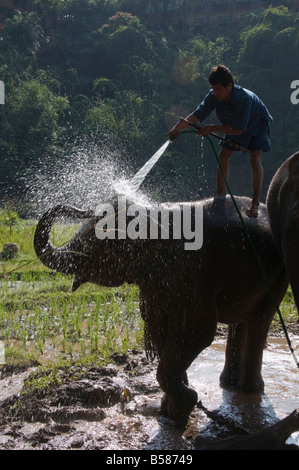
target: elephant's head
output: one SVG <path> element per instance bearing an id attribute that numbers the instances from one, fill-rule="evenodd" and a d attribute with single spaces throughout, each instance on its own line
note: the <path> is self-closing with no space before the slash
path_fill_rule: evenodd
<path id="1" fill-rule="evenodd" d="M 88 282 L 108 286 L 118 286 L 126 282 L 130 282 L 130 274 L 128 270 L 129 263 L 125 263 L 127 250 L 126 239 L 121 243 L 106 239 L 100 240 L 96 233 L 96 227 L 100 217 L 96 216 L 94 212 L 90 210 L 82 210 L 69 206 L 59 205 L 50 209 L 42 216 L 37 225 L 34 237 L 34 246 L 36 254 L 40 259 L 42 263 L 51 269 L 67 274 L 71 274 L 75 275 L 72 290 L 76 290 L 82 283 Z M 68 243 L 63 246 L 57 247 L 53 246 L 50 241 L 50 232 L 54 221 L 61 217 L 65 218 L 85 220 L 83 225 Z"/>
<path id="2" fill-rule="evenodd" d="M 140 285 L 158 276 L 162 279 L 168 268 L 178 254 L 185 250 L 198 250 L 202 242 L 202 204 L 168 204 L 153 207 L 128 201 L 125 197 L 119 196 L 99 205 L 95 213 L 91 211 L 84 211 L 68 206 L 57 206 L 44 213 L 37 226 L 34 241 L 35 250 L 37 255 L 46 266 L 63 273 L 75 275 L 73 290 L 86 281 L 105 286 L 118 286 L 126 282 Z M 60 216 L 74 218 L 87 219 L 79 231 L 66 245 L 56 248 L 50 243 L 49 236 L 53 222 Z"/>
<path id="3" fill-rule="evenodd" d="M 287 162 L 288 162 L 288 168 L 287 185 L 289 190 L 295 193 L 299 196 L 299 153 L 297 153 L 291 157 Z"/>
<path id="4" fill-rule="evenodd" d="M 288 176 L 286 180 L 286 185 L 285 192 L 288 192 L 292 197 L 293 204 L 291 210 L 292 211 L 291 216 L 293 223 L 298 226 L 299 231 L 299 152 L 289 161 L 288 168 Z"/>

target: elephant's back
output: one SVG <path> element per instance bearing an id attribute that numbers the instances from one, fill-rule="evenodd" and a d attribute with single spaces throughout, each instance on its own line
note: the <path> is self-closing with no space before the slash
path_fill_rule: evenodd
<path id="1" fill-rule="evenodd" d="M 235 227 L 238 229 L 245 224 L 251 230 L 256 230 L 269 231 L 269 223 L 266 205 L 262 203 L 259 205 L 258 218 L 249 218 L 246 213 L 251 204 L 251 199 L 247 197 L 235 196 L 233 200 L 231 196 L 216 196 L 218 197 L 204 200 L 204 225 L 216 227 L 226 227 L 227 229 Z"/>
<path id="2" fill-rule="evenodd" d="M 246 211 L 251 203 L 251 199 L 244 197 L 235 197 L 233 202 L 231 196 L 226 197 L 218 197 L 205 201 L 203 227 L 203 249 L 207 254 L 212 247 L 214 255 L 217 255 L 221 259 L 228 259 L 231 257 L 236 257 L 240 258 L 240 262 L 247 262 L 242 257 L 247 253 L 249 237 L 259 255 L 268 260 L 272 260 L 274 264 L 280 264 L 280 257 L 274 244 L 270 227 L 266 205 L 260 203 L 258 218 L 250 218 L 246 215 Z"/>

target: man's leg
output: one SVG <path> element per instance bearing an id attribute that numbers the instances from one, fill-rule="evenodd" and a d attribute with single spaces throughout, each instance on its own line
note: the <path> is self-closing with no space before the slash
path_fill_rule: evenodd
<path id="1" fill-rule="evenodd" d="M 262 158 L 263 150 L 254 150 L 256 151 L 251 151 L 250 156 L 250 160 L 252 172 L 252 182 L 253 194 L 252 203 L 250 208 L 247 212 L 248 217 L 257 217 L 258 206 L 259 206 L 264 174 L 262 163 Z"/>
<path id="2" fill-rule="evenodd" d="M 229 177 L 229 163 L 230 158 L 234 152 L 233 150 L 228 149 L 224 147 L 222 147 L 219 153 L 219 160 L 225 176 L 227 181 Z M 226 193 L 226 185 L 220 167 L 218 167 L 217 176 L 217 189 L 218 195 L 225 195 Z"/>

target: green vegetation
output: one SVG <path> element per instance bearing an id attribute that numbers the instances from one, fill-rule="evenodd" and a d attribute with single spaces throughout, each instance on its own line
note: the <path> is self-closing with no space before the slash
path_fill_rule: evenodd
<path id="1" fill-rule="evenodd" d="M 125 285 L 117 289 L 102 288 L 87 284 L 74 293 L 71 293 L 72 277 L 51 272 L 35 258 L 32 245 L 32 237 L 35 225 L 33 221 L 21 222 L 15 227 L 11 235 L 5 226 L 0 226 L 0 246 L 10 238 L 19 245 L 19 254 L 17 259 L 1 263 L 3 273 L 7 271 L 7 277 L 0 279 L 1 300 L 0 305 L 0 338 L 5 344 L 6 363 L 21 364 L 35 360 L 43 364 L 54 361 L 79 360 L 106 363 L 114 352 L 125 353 L 134 348 L 143 349 L 143 323 L 140 317 L 138 301 L 139 293 L 137 286 Z M 65 226 L 55 225 L 55 240 L 60 244 L 65 236 Z M 70 227 L 68 233 L 69 237 L 75 227 Z"/>
<path id="2" fill-rule="evenodd" d="M 223 62 L 231 68 L 238 83 L 256 92 L 266 103 L 275 121 L 272 130 L 272 152 L 265 156 L 265 176 L 264 197 L 269 182 L 280 163 L 297 149 L 298 111 L 290 101 L 290 83 L 298 78 L 298 18 L 287 9 L 287 2 L 282 1 L 282 6 L 250 12 L 236 28 L 223 30 L 219 27 L 198 28 L 189 32 L 167 28 L 163 22 L 146 26 L 146 11 L 149 1 L 107 0 L 71 0 L 64 2 L 53 0 L 34 0 L 35 11 L 27 14 L 18 12 L 6 20 L 0 43 L 0 79 L 5 83 L 6 103 L 0 107 L 0 182 L 2 198 L 13 197 L 17 199 L 26 193 L 26 176 L 34 175 L 42 161 L 51 169 L 57 160 L 66 157 L 66 142 L 87 141 L 90 135 L 100 143 L 108 139 L 120 148 L 124 159 L 137 170 L 164 141 L 168 130 L 180 117 L 195 108 L 208 90 L 207 77 L 212 66 Z M 149 175 L 146 184 L 160 199 L 189 199 L 214 194 L 215 163 L 208 144 L 205 149 L 204 169 L 205 182 L 199 167 L 200 142 L 193 136 L 184 136 L 171 147 L 171 158 L 165 159 L 159 165 L 159 174 Z M 231 182 L 234 193 L 246 195 L 252 191 L 246 156 L 240 155 L 232 171 Z M 166 7 L 169 2 L 160 2 Z"/>

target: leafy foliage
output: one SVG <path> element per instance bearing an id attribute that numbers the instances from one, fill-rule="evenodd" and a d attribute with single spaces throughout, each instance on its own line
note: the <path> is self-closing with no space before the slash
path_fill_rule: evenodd
<path id="1" fill-rule="evenodd" d="M 227 64 L 234 73 L 237 82 L 257 93 L 267 105 L 275 120 L 272 133 L 273 150 L 266 162 L 266 184 L 280 163 L 297 149 L 298 114 L 296 107 L 290 103 L 290 83 L 297 78 L 299 58 L 297 17 L 284 6 L 274 7 L 250 13 L 236 30 L 226 31 L 211 28 L 207 33 L 168 29 L 162 20 L 154 26 L 145 26 L 146 12 L 149 2 L 145 0 L 133 2 L 126 0 L 35 0 L 35 11 L 27 14 L 19 12 L 6 20 L 0 43 L 0 79 L 5 83 L 6 104 L 0 108 L 0 184 L 10 187 L 17 181 L 16 169 L 26 172 L 34 171 L 36 162 L 46 155 L 52 156 L 62 151 L 65 140 L 84 138 L 89 135 L 108 136 L 123 147 L 125 155 L 127 148 L 137 170 L 166 137 L 167 131 L 181 116 L 190 112 L 196 107 L 208 90 L 207 77 L 212 66 L 221 63 Z M 202 196 L 199 164 L 200 142 L 190 136 L 179 139 L 172 148 L 172 158 L 162 163 L 159 170 L 160 187 L 156 180 L 154 191 L 159 192 L 162 184 L 165 198 L 192 198 Z M 251 190 L 250 176 L 243 177 L 247 161 L 239 159 L 238 180 L 232 190 L 243 194 Z M 204 160 L 207 191 L 213 192 L 215 171 L 211 158 Z M 168 12 L 168 2 L 151 2 Z M 180 184 L 176 186 L 176 195 L 173 188 L 175 178 L 179 178 Z M 17 180 L 19 195 L 23 194 L 21 183 Z"/>

